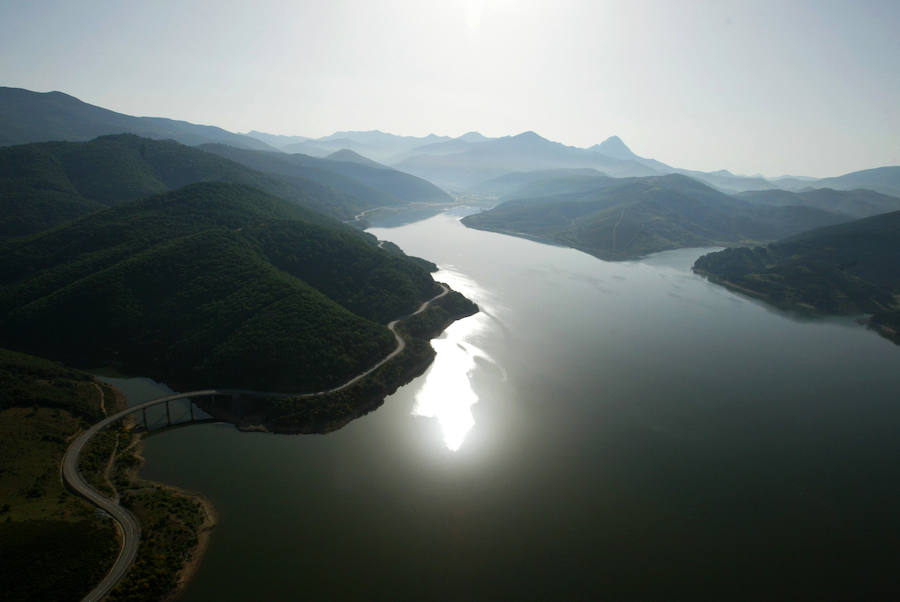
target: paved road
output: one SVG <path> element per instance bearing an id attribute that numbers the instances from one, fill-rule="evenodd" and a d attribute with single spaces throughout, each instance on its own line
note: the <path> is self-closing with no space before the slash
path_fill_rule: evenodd
<path id="1" fill-rule="evenodd" d="M 111 515 L 118 524 L 123 537 L 123 545 L 113 566 L 101 582 L 84 598 L 83 602 L 101 601 L 124 577 L 134 560 L 140 543 L 140 526 L 133 514 L 99 492 L 86 482 L 79 470 L 79 456 L 86 444 L 99 431 L 132 413 L 166 402 L 187 398 L 214 395 L 244 395 L 274 397 L 311 397 L 335 392 L 345 389 L 370 374 L 403 351 L 406 341 L 397 333 L 396 326 L 400 320 L 422 313 L 430 303 L 448 294 L 449 288 L 439 282 L 442 292 L 424 303 L 414 312 L 403 318 L 389 322 L 388 327 L 394 335 L 397 345 L 393 351 L 373 366 L 344 383 L 328 390 L 298 395 L 237 389 L 215 389 L 194 391 L 157 398 L 128 408 L 105 418 L 92 426 L 76 438 L 68 448 L 63 459 L 62 471 L 64 480 L 74 491 Z"/>
<path id="2" fill-rule="evenodd" d="M 392 359 L 404 350 L 406 344 L 404 339 L 397 333 L 396 326 L 402 320 L 418 314 L 422 312 L 433 302 L 449 293 L 449 288 L 442 284 L 438 283 L 442 289 L 441 293 L 425 302 L 414 312 L 403 318 L 392 321 L 387 326 L 394 335 L 397 345 L 395 349 L 372 367 L 340 385 L 328 390 L 300 395 L 294 397 L 311 397 L 340 391 L 352 385 L 363 378 L 367 376 Z"/>

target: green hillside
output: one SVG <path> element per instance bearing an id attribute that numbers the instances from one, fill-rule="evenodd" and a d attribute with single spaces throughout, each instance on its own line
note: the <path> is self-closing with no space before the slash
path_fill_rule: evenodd
<path id="1" fill-rule="evenodd" d="M 246 187 L 223 183 L 202 183 L 135 202 L 121 204 L 51 231 L 0 245 L 0 340 L 4 345 L 82 366 L 117 365 L 124 371 L 153 375 L 178 386 L 222 386 L 299 391 L 334 385 L 385 355 L 393 346 L 393 336 L 380 324 L 410 311 L 439 290 L 420 262 L 378 247 L 371 236 L 327 219 L 296 205 Z"/>
<path id="2" fill-rule="evenodd" d="M 315 182 L 298 178 L 290 180 L 273 174 L 264 174 L 211 153 L 170 141 L 157 141 L 126 134 L 101 137 L 88 142 L 53 142 L 0 148 L 0 237 L 21 236 L 41 231 L 102 208 L 203 181 L 225 181 L 254 187 L 321 213 L 347 220 L 367 205 Z"/>
<path id="3" fill-rule="evenodd" d="M 755 241 L 769 241 L 813 228 L 845 221 L 850 218 L 816 209 L 796 206 L 778 207 L 752 204 L 727 195 L 688 177 L 674 174 L 665 176 L 616 179 L 597 177 L 597 184 L 584 191 L 591 177 L 575 176 L 556 181 L 528 183 L 528 187 L 541 189 L 545 194 L 537 198 L 508 201 L 488 211 L 466 217 L 461 222 L 470 227 L 532 238 L 579 249 L 604 259 L 628 259 L 663 250 L 696 246 L 730 245 Z M 569 190 L 573 187 L 578 191 L 547 195 L 554 190 Z"/>
<path id="4" fill-rule="evenodd" d="M 900 342 L 900 243 L 900 210 L 809 232 L 762 247 L 728 249 L 698 258 L 693 271 L 706 275 L 712 280 L 763 299 L 779 307 L 823 314 L 873 314 L 872 324 L 896 342 Z"/>

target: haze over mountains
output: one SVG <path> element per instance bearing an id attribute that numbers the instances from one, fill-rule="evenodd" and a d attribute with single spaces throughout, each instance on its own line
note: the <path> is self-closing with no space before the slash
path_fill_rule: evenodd
<path id="1" fill-rule="evenodd" d="M 418 138 L 393 135 L 378 131 L 346 131 L 322 138 L 288 142 L 291 138 L 253 132 L 247 133 L 277 147 L 284 152 L 299 152 L 314 156 L 325 157 L 341 149 L 347 149 L 405 172 L 419 176 L 453 192 L 492 194 L 492 180 L 507 173 L 554 169 L 596 170 L 613 177 L 629 177 L 678 173 L 692 177 L 725 192 L 778 189 L 802 191 L 814 188 L 831 188 L 839 190 L 868 189 L 890 195 L 900 195 L 900 166 L 881 167 L 822 179 L 785 177 L 770 180 L 758 175 L 750 176 L 738 175 L 725 170 L 707 172 L 678 168 L 636 154 L 617 136 L 611 136 L 600 143 L 587 148 L 569 146 L 548 140 L 533 131 L 497 138 L 486 137 L 477 132 L 469 132 L 456 138 L 433 135 Z"/>
<path id="2" fill-rule="evenodd" d="M 60 92 L 38 93 L 16 88 L 0 88 L 0 145 L 60 140 L 81 141 L 107 134 L 130 133 L 157 139 L 169 138 L 187 145 L 218 144 L 240 149 L 263 150 L 360 163 L 366 159 L 419 177 L 452 192 L 491 194 L 491 181 L 508 173 L 552 169 L 594 169 L 613 177 L 634 177 L 680 173 L 697 179 L 724 192 L 777 189 L 796 191 L 825 187 L 840 190 L 867 189 L 889 195 L 900 195 L 900 166 L 881 167 L 822 179 L 786 177 L 776 179 L 737 175 L 725 170 L 706 172 L 683 169 L 637 155 L 616 135 L 588 148 L 575 147 L 548 140 L 532 131 L 493 139 L 473 131 L 455 138 L 433 134 L 425 136 L 400 136 L 379 131 L 342 131 L 317 139 L 252 131 L 246 134 L 228 132 L 220 128 L 161 118 L 133 117 L 90 105 Z M 354 152 L 358 157 L 334 154 L 345 150 Z M 318 167 L 307 159 L 305 167 Z"/>

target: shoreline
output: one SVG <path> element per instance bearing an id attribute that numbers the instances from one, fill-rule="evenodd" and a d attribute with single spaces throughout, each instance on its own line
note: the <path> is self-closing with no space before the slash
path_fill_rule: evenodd
<path id="1" fill-rule="evenodd" d="M 777 311 L 794 319 L 815 320 L 842 318 L 852 319 L 866 329 L 900 346 L 900 333 L 889 325 L 881 323 L 874 319 L 875 314 L 866 314 L 836 313 L 823 310 L 811 305 L 800 303 L 783 303 L 775 301 L 769 294 L 762 290 L 752 289 L 722 278 L 715 274 L 693 266 L 690 271 L 704 278 L 709 282 L 737 294 L 743 295 L 751 300 L 759 302 L 768 309 Z"/>
<path id="2" fill-rule="evenodd" d="M 186 560 L 178 574 L 175 588 L 168 594 L 161 599 L 165 601 L 174 601 L 180 599 L 186 587 L 199 570 L 209 546 L 210 540 L 215 528 L 219 523 L 219 515 L 210 499 L 202 493 L 190 491 L 171 485 L 155 481 L 143 481 L 155 487 L 167 490 L 197 503 L 201 506 L 204 514 L 204 519 L 197 531 L 197 544 L 190 552 L 190 557 Z"/>
<path id="3" fill-rule="evenodd" d="M 143 439 L 144 433 L 138 434 L 131 453 L 140 463 L 129 470 L 129 480 L 132 486 L 136 488 L 143 486 L 165 490 L 199 504 L 202 510 L 204 517 L 203 521 L 196 531 L 197 543 L 189 552 L 189 556 L 183 563 L 177 574 L 175 587 L 160 599 L 166 601 L 179 600 L 184 590 L 201 566 L 209 545 L 212 534 L 219 523 L 219 515 L 211 499 L 202 493 L 188 490 L 166 483 L 141 478 L 139 474 L 146 461 L 143 455 Z"/>

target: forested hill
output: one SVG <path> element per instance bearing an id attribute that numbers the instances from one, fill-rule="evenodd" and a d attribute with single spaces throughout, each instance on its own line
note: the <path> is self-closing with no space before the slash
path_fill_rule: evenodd
<path id="1" fill-rule="evenodd" d="M 393 337 L 382 324 L 408 312 L 440 290 L 419 261 L 377 247 L 372 237 L 291 203 L 243 186 L 225 183 L 200 183 L 142 200 L 120 204 L 50 231 L 0 244 L 0 345 L 83 366 L 115 365 L 127 372 L 151 375 L 183 388 L 221 386 L 291 391 L 312 390 L 333 385 L 371 365 L 394 347 Z"/>
<path id="2" fill-rule="evenodd" d="M 763 247 L 727 249 L 698 258 L 693 271 L 709 276 L 712 280 L 761 298 L 780 307 L 824 314 L 873 314 L 871 325 L 900 344 L 900 210 L 808 232 Z"/>
<path id="3" fill-rule="evenodd" d="M 813 228 L 848 221 L 849 217 L 814 208 L 795 206 L 780 207 L 751 203 L 722 193 L 696 180 L 682 175 L 671 175 L 617 179 L 586 176 L 570 177 L 559 181 L 527 183 L 530 190 L 540 190 L 542 196 L 508 201 L 490 210 L 466 217 L 462 221 L 466 226 L 536 239 L 579 249 L 604 259 L 628 259 L 663 250 L 695 246 L 731 245 L 741 243 L 771 241 Z M 565 193 L 551 194 L 560 187 Z"/>
<path id="4" fill-rule="evenodd" d="M 52 142 L 0 148 L 0 237 L 20 236 L 37 232 L 111 205 L 174 189 L 192 183 L 204 181 L 225 181 L 251 186 L 327 215 L 346 220 L 370 205 L 369 199 L 356 199 L 312 181 L 299 178 L 289 179 L 273 174 L 264 174 L 214 154 L 172 141 L 158 141 L 125 134 L 101 137 L 88 142 Z"/>

